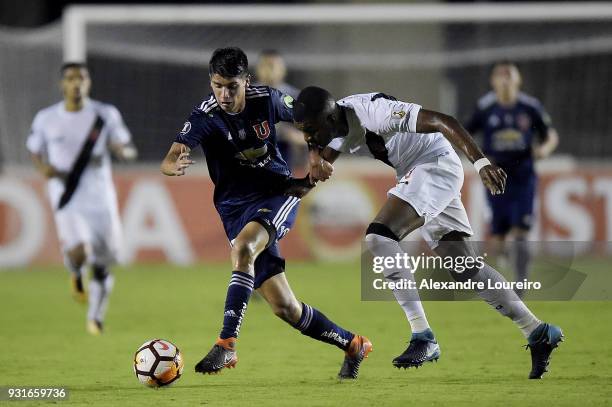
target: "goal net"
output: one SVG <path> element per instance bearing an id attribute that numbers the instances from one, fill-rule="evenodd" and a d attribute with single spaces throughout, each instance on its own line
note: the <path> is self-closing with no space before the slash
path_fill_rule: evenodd
<path id="1" fill-rule="evenodd" d="M 380 91 L 467 119 L 478 97 L 488 91 L 488 71 L 492 61 L 509 59 L 517 62 L 523 74 L 525 91 L 541 99 L 562 136 L 560 151 L 584 158 L 603 158 L 612 154 L 612 121 L 608 118 L 612 107 L 612 5 L 607 3 L 514 4 L 337 5 L 141 6 L 78 6 L 67 8 L 62 23 L 33 31 L 0 30 L 0 144 L 5 162 L 20 163 L 26 158 L 23 142 L 35 111 L 59 98 L 57 87 L 58 67 L 62 60 L 87 59 L 93 75 L 92 96 L 119 106 L 145 161 L 157 162 L 192 107 L 208 93 L 207 63 L 213 49 L 234 44 L 245 49 L 253 66 L 261 49 L 277 49 L 286 59 L 289 71 L 288 82 L 299 88 L 313 83 L 328 88 L 338 97 L 352 93 Z"/>

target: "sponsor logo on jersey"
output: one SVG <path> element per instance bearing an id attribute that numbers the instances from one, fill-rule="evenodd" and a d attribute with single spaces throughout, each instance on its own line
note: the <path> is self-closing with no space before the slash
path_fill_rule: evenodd
<path id="1" fill-rule="evenodd" d="M 239 139 L 244 140 L 246 139 L 246 133 L 245 129 L 242 128 L 238 130 L 238 133 Z"/>
<path id="2" fill-rule="evenodd" d="M 263 140 L 269 137 L 270 133 L 271 133 L 270 126 L 267 120 L 264 121 L 256 124 L 252 126 L 258 138 Z"/>
<path id="3" fill-rule="evenodd" d="M 235 155 L 237 159 L 238 158 L 242 160 L 251 162 L 255 162 L 265 156 L 268 152 L 267 145 L 264 144 L 263 146 L 256 148 L 255 147 L 243 150 L 239 152 Z"/>
<path id="4" fill-rule="evenodd" d="M 405 111 L 393 111 L 392 113 L 392 117 L 399 119 L 403 119 L 405 117 L 406 113 Z"/>
<path id="5" fill-rule="evenodd" d="M 261 213 L 259 212 L 264 213 L 270 213 L 271 211 L 270 209 L 266 208 L 261 208 L 256 212 Z"/>
<path id="6" fill-rule="evenodd" d="M 505 151 L 518 151 L 526 149 L 527 145 L 521 132 L 513 128 L 505 128 L 500 130 L 493 133 L 492 138 L 491 146 L 494 151 L 502 152 Z"/>
<path id="7" fill-rule="evenodd" d="M 288 95 L 284 95 L 283 98 L 283 103 L 289 108 L 293 108 L 294 99 L 292 96 Z"/>
<path id="8" fill-rule="evenodd" d="M 188 120 L 187 122 L 185 122 L 181 131 L 180 134 L 183 135 L 187 134 L 190 130 L 191 128 L 191 124 Z"/>

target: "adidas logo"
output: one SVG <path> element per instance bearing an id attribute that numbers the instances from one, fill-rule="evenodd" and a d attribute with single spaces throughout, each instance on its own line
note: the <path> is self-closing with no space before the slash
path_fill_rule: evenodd
<path id="1" fill-rule="evenodd" d="M 335 341 L 344 346 L 348 345 L 348 339 L 345 339 L 340 336 L 337 332 L 331 331 L 326 331 L 321 334 L 322 337 L 326 337 L 331 339 Z"/>
<path id="2" fill-rule="evenodd" d="M 224 316 L 227 316 L 236 318 L 240 317 L 234 312 L 235 311 L 230 309 L 224 312 Z"/>

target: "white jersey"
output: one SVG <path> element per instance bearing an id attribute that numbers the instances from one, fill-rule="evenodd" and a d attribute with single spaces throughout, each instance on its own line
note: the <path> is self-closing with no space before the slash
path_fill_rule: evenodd
<path id="1" fill-rule="evenodd" d="M 452 146 L 441 133 L 416 133 L 416 127 L 417 119 L 421 106 L 416 104 L 393 100 L 381 93 L 371 93 L 348 96 L 337 102 L 346 109 L 349 130 L 346 136 L 333 139 L 328 146 L 333 149 L 340 152 L 376 158 L 382 160 L 395 169 L 398 179 L 404 176 L 414 166 L 431 160 L 442 155 L 454 153 Z"/>
<path id="2" fill-rule="evenodd" d="M 109 149 L 110 144 L 125 144 L 130 142 L 131 136 L 123 121 L 119 112 L 114 106 L 93 100 L 87 99 L 82 109 L 76 112 L 70 112 L 66 110 L 63 102 L 57 103 L 38 112 L 33 121 L 31 132 L 27 140 L 27 148 L 32 153 L 42 155 L 44 160 L 61 172 L 70 172 L 89 134 L 98 115 L 103 119 L 104 123 L 100 136 L 94 147 L 90 161 L 82 175 L 76 190 L 68 206 L 78 206 L 82 208 L 116 207 L 116 196 L 112 180 Z M 52 207 L 56 209 L 64 189 L 64 182 L 57 178 L 50 178 L 47 183 L 49 197 Z"/>

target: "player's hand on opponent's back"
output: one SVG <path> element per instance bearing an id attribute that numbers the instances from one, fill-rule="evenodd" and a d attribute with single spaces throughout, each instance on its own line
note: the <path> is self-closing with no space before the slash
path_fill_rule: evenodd
<path id="1" fill-rule="evenodd" d="M 507 175 L 503 169 L 493 164 L 489 164 L 480 169 L 479 174 L 483 183 L 489 190 L 492 195 L 496 195 L 503 194 L 505 190 Z"/>
<path id="2" fill-rule="evenodd" d="M 303 198 L 316 184 L 312 182 L 309 175 L 302 178 L 290 178 L 288 181 L 284 191 L 284 195 L 293 196 L 299 198 Z"/>
<path id="3" fill-rule="evenodd" d="M 315 183 L 318 181 L 326 182 L 325 181 L 330 178 L 333 172 L 333 165 L 321 157 L 317 151 L 310 151 L 309 158 L 310 175 L 309 175 L 311 183 Z"/>

